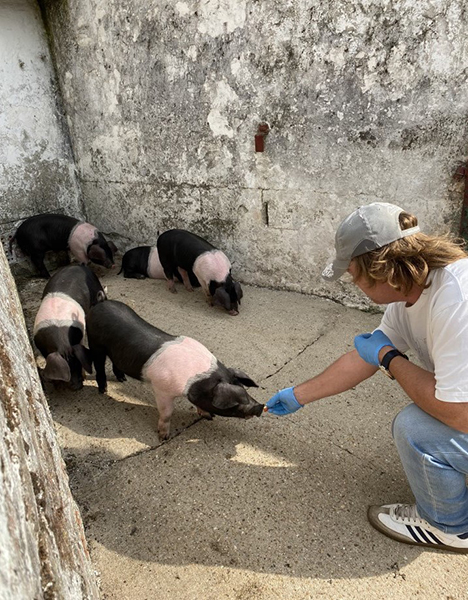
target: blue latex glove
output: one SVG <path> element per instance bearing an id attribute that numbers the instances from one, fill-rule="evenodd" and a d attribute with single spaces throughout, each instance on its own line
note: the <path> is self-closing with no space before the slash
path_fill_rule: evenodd
<path id="1" fill-rule="evenodd" d="M 269 399 L 266 404 L 269 413 L 280 416 L 284 416 L 295 412 L 304 406 L 298 402 L 294 394 L 293 387 L 289 387 L 281 390 Z"/>
<path id="2" fill-rule="evenodd" d="M 366 333 L 359 335 L 354 338 L 354 344 L 361 358 L 370 364 L 378 367 L 380 365 L 379 358 L 379 352 L 383 346 L 388 346 L 395 347 L 389 338 L 380 330 L 377 330 L 372 333 Z"/>

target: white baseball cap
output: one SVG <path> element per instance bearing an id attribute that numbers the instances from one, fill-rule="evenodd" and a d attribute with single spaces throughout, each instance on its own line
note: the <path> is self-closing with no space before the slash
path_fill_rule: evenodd
<path id="1" fill-rule="evenodd" d="M 322 277 L 329 281 L 334 281 L 340 278 L 347 270 L 352 259 L 356 257 L 400 239 L 420 232 L 419 225 L 402 231 L 399 222 L 399 216 L 404 210 L 397 206 L 389 203 L 375 202 L 357 209 L 342 221 L 337 230 L 335 237 L 335 244 L 336 258 L 322 271 Z"/>

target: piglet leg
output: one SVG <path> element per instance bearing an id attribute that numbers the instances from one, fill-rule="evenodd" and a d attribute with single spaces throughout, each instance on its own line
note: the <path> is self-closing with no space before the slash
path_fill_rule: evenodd
<path id="1" fill-rule="evenodd" d="M 166 283 L 168 290 L 172 293 L 177 293 L 177 291 L 175 287 L 175 283 L 176 279 L 172 269 L 168 268 L 164 268 L 164 272 L 166 279 Z"/>
<path id="2" fill-rule="evenodd" d="M 180 267 L 178 267 L 178 270 L 182 278 L 183 282 L 184 285 L 187 290 L 187 291 L 192 292 L 194 291 L 189 278 L 187 271 L 183 269 Z"/>
<path id="3" fill-rule="evenodd" d="M 169 279 L 169 277 L 166 281 L 167 286 L 168 290 L 172 293 L 177 293 L 177 291 L 175 287 L 175 281 L 173 278 Z"/>
<path id="4" fill-rule="evenodd" d="M 160 394 L 155 394 L 156 402 L 159 414 L 158 427 L 158 432 L 159 440 L 162 441 L 169 439 L 170 429 L 170 422 L 172 415 L 174 407 L 174 398 L 169 396 L 164 396 Z"/>
<path id="5" fill-rule="evenodd" d="M 96 380 L 98 384 L 98 388 L 100 393 L 105 393 L 107 390 L 107 381 L 105 369 L 106 355 L 105 353 L 97 352 L 96 350 L 92 350 L 92 358 L 94 365 L 96 373 Z"/>
<path id="6" fill-rule="evenodd" d="M 202 279 L 201 281 L 201 285 L 203 292 L 204 292 L 207 303 L 211 306 L 213 306 L 213 300 L 211 295 L 209 289 L 208 285 Z"/>
<path id="7" fill-rule="evenodd" d="M 31 260 L 38 271 L 40 276 L 47 279 L 51 277 L 44 263 L 44 258 L 45 254 L 37 252 L 34 256 L 31 256 Z"/>
<path id="8" fill-rule="evenodd" d="M 125 373 L 113 364 L 112 363 L 113 372 L 115 376 L 119 382 L 123 382 L 127 380 L 126 379 Z"/>

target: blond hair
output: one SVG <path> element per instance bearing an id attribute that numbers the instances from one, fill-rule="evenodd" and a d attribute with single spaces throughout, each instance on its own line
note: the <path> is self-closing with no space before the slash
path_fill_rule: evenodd
<path id="1" fill-rule="evenodd" d="M 432 236 L 420 233 L 403 238 L 377 249 L 356 257 L 352 261 L 355 268 L 354 279 L 364 277 L 371 286 L 377 283 L 388 283 L 392 288 L 405 294 L 409 293 L 414 284 L 425 287 L 427 277 L 430 271 L 444 267 L 451 263 L 468 256 L 463 247 L 466 242 L 448 234 L 437 236 Z M 418 224 L 417 217 L 403 211 L 399 217 L 401 230 L 405 230 Z"/>

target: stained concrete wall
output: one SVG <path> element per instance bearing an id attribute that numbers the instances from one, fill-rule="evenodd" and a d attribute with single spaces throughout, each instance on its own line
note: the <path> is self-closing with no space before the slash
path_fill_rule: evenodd
<path id="1" fill-rule="evenodd" d="M 376 200 L 395 202 L 418 214 L 425 230 L 458 229 L 462 195 L 452 176 L 458 165 L 468 157 L 468 77 L 468 29 L 465 0 L 373 0 L 335 2 L 319 0 L 217 0 L 165 2 L 142 0 L 40 0 L 51 42 L 88 216 L 105 232 L 116 232 L 138 243 L 154 243 L 158 231 L 177 226 L 197 231 L 225 250 L 233 261 L 235 275 L 248 282 L 342 297 L 344 287 L 323 285 L 319 273 L 332 252 L 333 233 L 340 219 L 358 205 Z M 263 120 L 271 126 L 264 153 L 254 152 L 254 135 Z"/>
<path id="2" fill-rule="evenodd" d="M 87 549 L 81 516 L 68 486 L 68 478 L 57 441 L 48 405 L 43 393 L 17 292 L 3 250 L 0 246 L 0 495 L 0 599 L 5 600 L 90 600 L 99 597 L 98 587 Z"/>
<path id="3" fill-rule="evenodd" d="M 4 245 L 20 219 L 42 212 L 64 212 L 78 217 L 82 213 L 79 188 L 66 123 L 63 118 L 61 104 L 44 27 L 39 8 L 35 0 L 0 0 L 0 235 Z"/>

